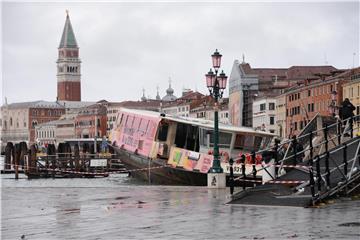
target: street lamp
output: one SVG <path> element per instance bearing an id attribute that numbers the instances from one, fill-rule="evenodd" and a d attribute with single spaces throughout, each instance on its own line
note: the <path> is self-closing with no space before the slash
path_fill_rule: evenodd
<path id="1" fill-rule="evenodd" d="M 219 148 L 218 144 L 219 140 L 218 117 L 218 108 L 219 110 L 218 103 L 221 98 L 222 98 L 224 90 L 227 84 L 227 77 L 223 71 L 218 75 L 218 71 L 220 67 L 221 63 L 221 59 L 222 55 L 216 50 L 212 56 L 212 60 L 213 66 L 215 73 L 211 70 L 205 75 L 206 79 L 206 84 L 211 96 L 215 99 L 214 114 L 214 136 L 213 140 L 214 144 L 214 158 L 212 166 L 209 171 L 209 173 L 223 173 L 223 169 L 221 167 L 219 157 Z"/>

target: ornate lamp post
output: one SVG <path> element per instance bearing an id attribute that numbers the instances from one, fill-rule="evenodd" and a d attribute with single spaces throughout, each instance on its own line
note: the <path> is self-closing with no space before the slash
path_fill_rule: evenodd
<path id="1" fill-rule="evenodd" d="M 221 63 L 221 59 L 222 55 L 216 50 L 212 56 L 212 60 L 213 66 L 215 73 L 211 69 L 206 75 L 206 83 L 209 90 L 210 94 L 215 100 L 214 113 L 214 133 L 213 137 L 214 147 L 214 157 L 213 164 L 208 173 L 223 173 L 223 169 L 221 167 L 219 157 L 219 148 L 218 144 L 219 140 L 218 117 L 218 108 L 219 110 L 218 104 L 223 95 L 224 90 L 226 87 L 227 81 L 227 77 L 223 71 L 218 75 L 218 71 L 220 67 Z"/>

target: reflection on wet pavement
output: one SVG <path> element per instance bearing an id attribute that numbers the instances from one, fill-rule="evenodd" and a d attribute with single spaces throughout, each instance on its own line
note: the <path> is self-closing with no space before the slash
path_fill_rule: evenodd
<path id="1" fill-rule="evenodd" d="M 238 206 L 226 205 L 228 190 L 210 190 L 205 187 L 150 186 L 121 175 L 113 175 L 108 178 L 96 179 L 48 179 L 30 180 L 22 179 L 15 181 L 5 174 L 2 178 L 2 202 L 1 225 L 2 239 L 156 239 L 292 239 L 360 239 L 360 201 L 347 201 L 334 204 L 321 209 Z"/>

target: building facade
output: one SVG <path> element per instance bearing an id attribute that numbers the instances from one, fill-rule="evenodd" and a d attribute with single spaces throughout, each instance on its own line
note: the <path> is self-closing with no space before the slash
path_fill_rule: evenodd
<path id="1" fill-rule="evenodd" d="M 194 92 L 190 90 L 189 90 L 183 94 L 183 96 L 173 101 L 168 101 L 162 102 L 161 107 L 161 112 L 169 115 L 185 117 L 190 117 L 191 108 L 192 109 L 198 105 L 198 104 L 203 102 L 204 95 L 196 91 Z"/>
<path id="2" fill-rule="evenodd" d="M 56 124 L 53 122 L 55 121 L 51 121 L 47 123 L 38 124 L 40 125 L 35 126 L 35 142 L 40 146 L 45 146 L 49 144 L 55 144 L 56 142 Z"/>
<path id="3" fill-rule="evenodd" d="M 276 131 L 275 133 L 281 138 L 285 138 L 286 136 L 286 95 L 282 94 L 280 95 L 275 97 L 276 101 Z"/>
<path id="4" fill-rule="evenodd" d="M 1 117 L 0 122 L 1 136 L 1 140 L 2 144 L 6 144 L 8 142 L 19 142 L 23 141 L 27 142 L 31 144 L 35 142 L 35 128 L 37 125 L 59 119 L 61 115 L 65 113 L 65 110 L 63 106 L 56 102 L 38 101 L 32 102 L 24 102 L 8 104 L 7 103 L 1 107 Z"/>
<path id="5" fill-rule="evenodd" d="M 252 125 L 254 129 L 258 130 L 267 131 L 273 133 L 275 133 L 277 129 L 276 124 L 276 99 L 273 97 L 262 97 L 264 98 L 259 98 L 254 101 L 253 104 L 253 115 L 252 120 L 253 118 L 253 123 Z"/>
<path id="6" fill-rule="evenodd" d="M 243 60 L 241 63 L 235 59 L 229 79 L 229 111 L 231 124 L 238 126 L 243 126 L 252 127 L 253 103 L 258 95 L 267 96 L 280 95 L 282 90 L 286 89 L 300 81 L 315 74 L 326 74 L 336 70 L 336 68 L 329 66 L 293 66 L 289 68 L 253 68 Z"/>
<path id="7" fill-rule="evenodd" d="M 37 125 L 35 128 L 36 135 L 35 139 L 37 143 L 41 146 L 45 146 L 48 144 L 56 144 L 62 142 L 63 142 L 67 139 L 71 139 L 76 137 L 75 134 L 75 129 L 74 118 L 69 118 L 71 119 L 61 119 L 41 124 Z"/>
<path id="8" fill-rule="evenodd" d="M 360 115 L 360 67 L 359 67 L 352 70 L 350 75 L 349 78 L 349 82 L 343 85 L 343 99 L 348 98 L 353 105 L 354 105 L 356 109 L 354 112 L 355 115 Z M 355 124 L 354 128 L 357 128 L 356 132 L 360 132 L 360 119 L 356 118 Z"/>
<path id="9" fill-rule="evenodd" d="M 107 118 L 106 107 L 101 104 L 95 104 L 81 109 L 78 114 L 75 118 L 75 138 L 88 138 L 101 137 L 106 136 L 107 130 Z"/>
<path id="10" fill-rule="evenodd" d="M 190 111 L 190 117 L 193 118 L 197 118 L 214 121 L 214 100 L 213 98 L 209 96 L 205 96 L 202 100 L 194 103 Z M 224 98 L 220 100 L 218 108 L 218 112 L 219 122 L 225 124 L 229 124 L 229 119 L 228 102 L 229 98 Z"/>
<path id="11" fill-rule="evenodd" d="M 342 88 L 344 83 L 348 82 L 349 71 L 335 71 L 332 76 L 320 76 L 317 78 L 310 78 L 306 79 L 300 84 L 291 88 L 285 93 L 286 97 L 286 134 L 289 138 L 293 135 L 298 135 L 311 119 L 315 117 L 316 114 L 327 117 L 333 117 L 338 114 L 338 108 L 340 105 L 343 98 L 343 92 Z"/>
<path id="12" fill-rule="evenodd" d="M 58 50 L 57 69 L 57 99 L 60 101 L 81 101 L 81 62 L 79 56 L 79 50 L 70 20 L 68 13 L 67 14 L 65 24 L 63 32 Z"/>

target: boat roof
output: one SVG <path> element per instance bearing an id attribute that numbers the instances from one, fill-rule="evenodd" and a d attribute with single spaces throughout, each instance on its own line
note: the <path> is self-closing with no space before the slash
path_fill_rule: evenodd
<path id="1" fill-rule="evenodd" d="M 156 118 L 165 119 L 176 122 L 180 122 L 186 124 L 188 124 L 201 127 L 208 129 L 213 129 L 214 127 L 214 121 L 197 118 L 183 117 L 179 116 L 175 116 L 162 113 L 161 114 L 158 112 L 134 109 L 121 108 L 120 111 L 130 113 L 142 115 L 148 117 Z M 247 127 L 240 127 L 227 124 L 219 123 L 219 130 L 230 132 L 239 132 L 260 135 L 271 136 L 273 137 L 277 135 L 272 133 L 258 130 L 254 130 L 253 128 Z"/>

